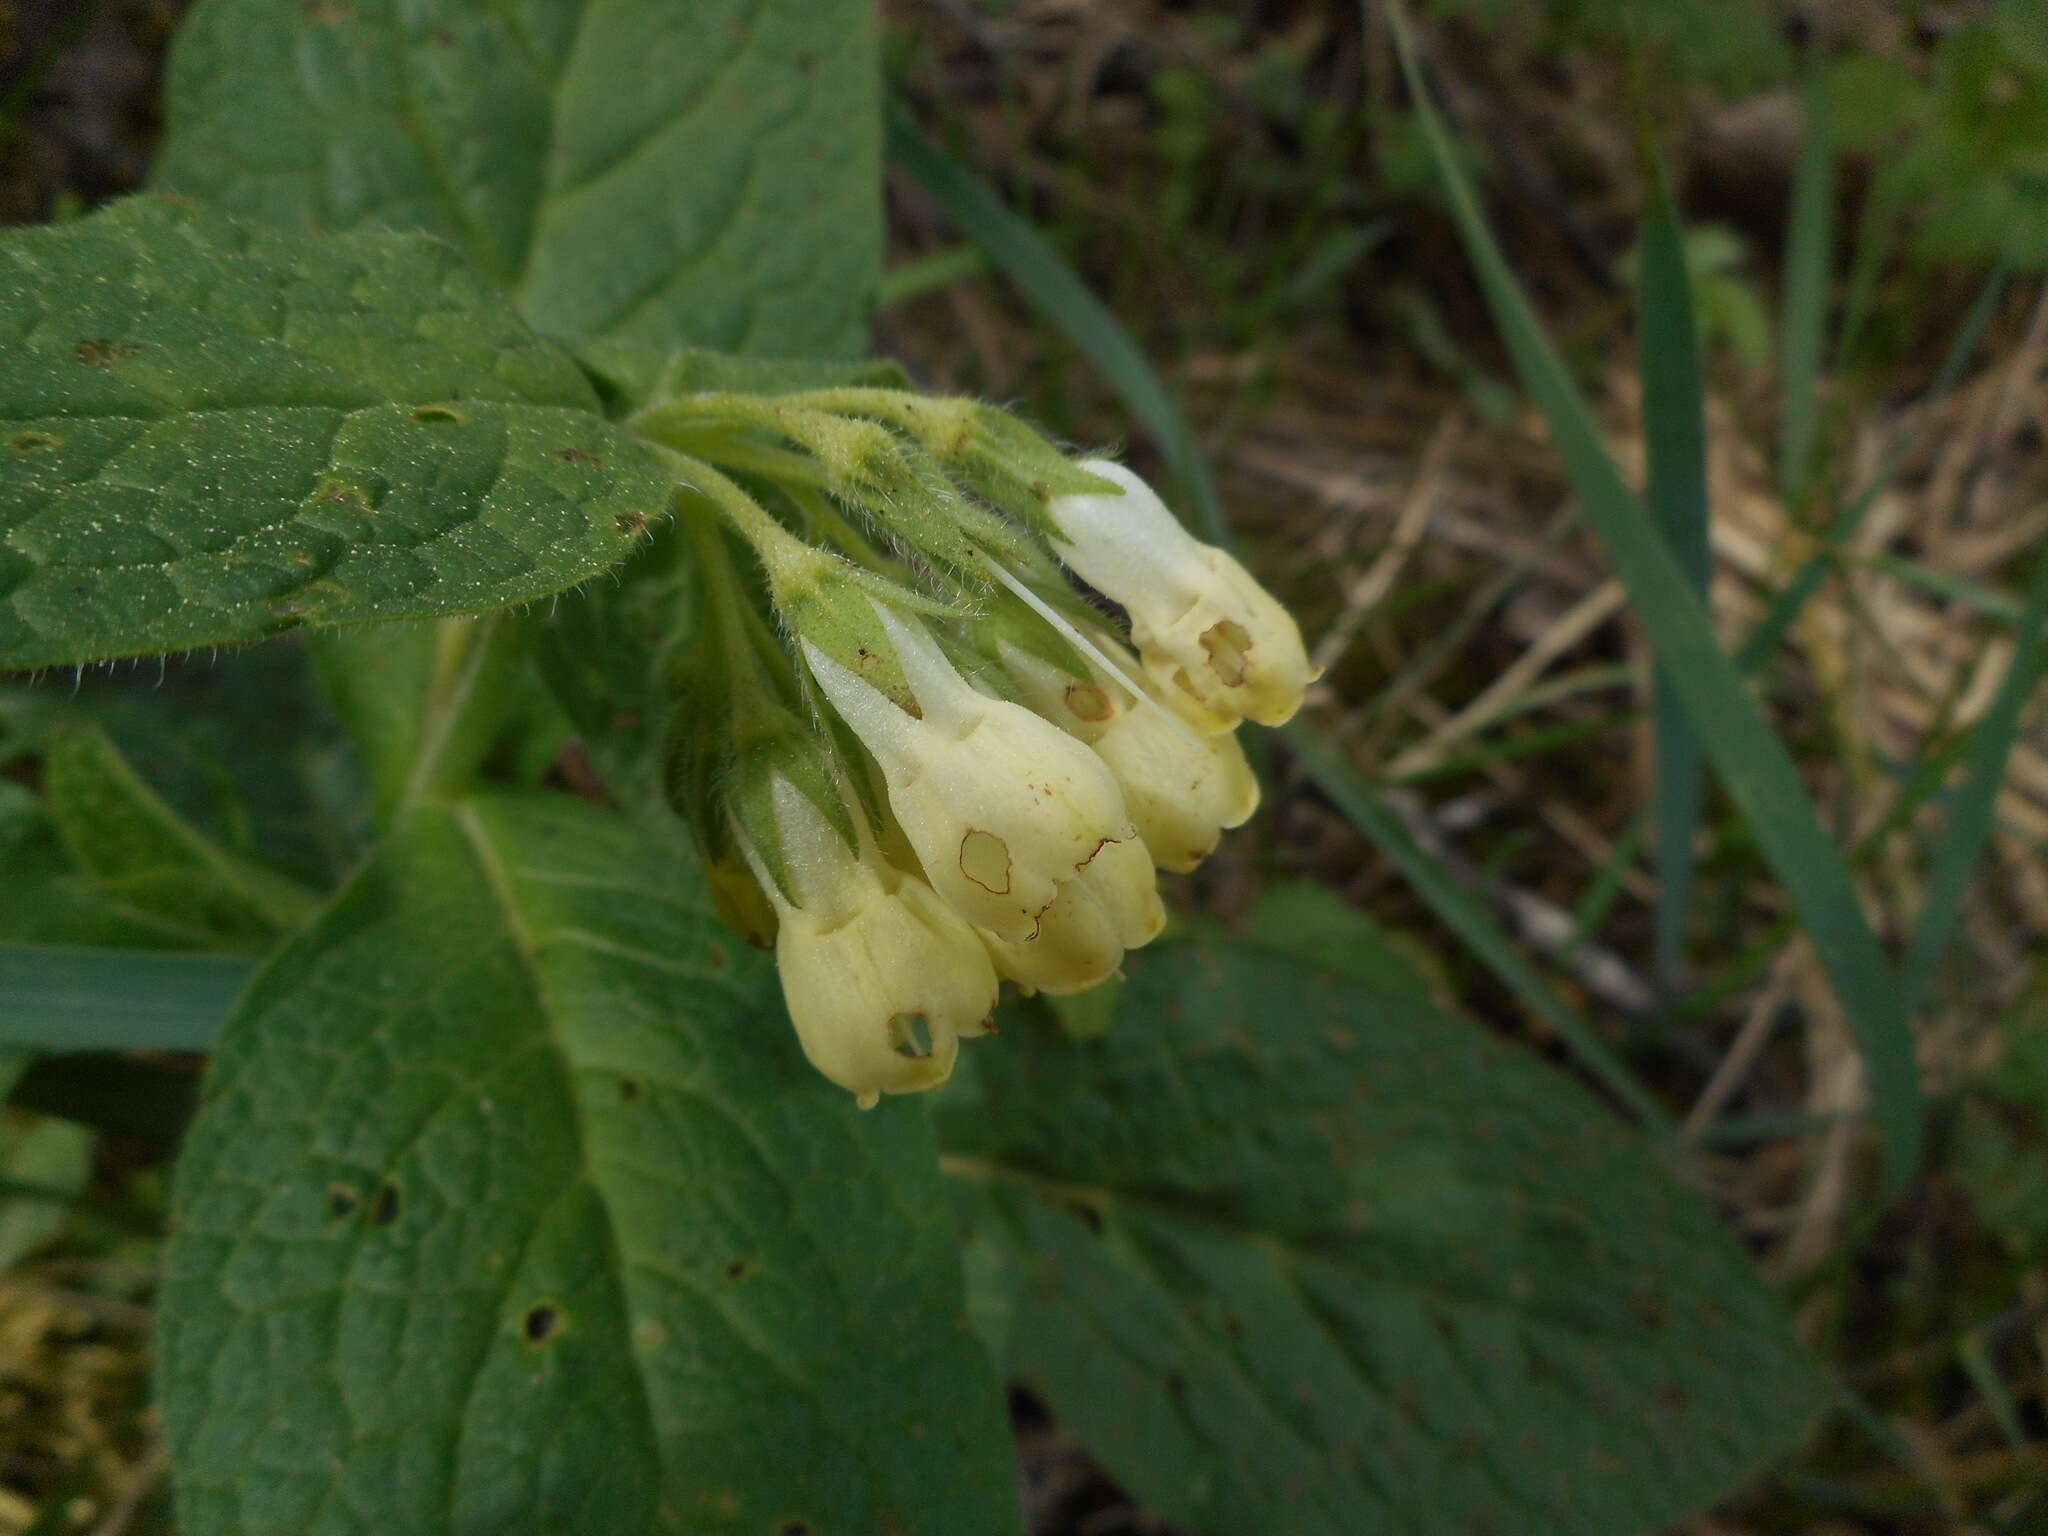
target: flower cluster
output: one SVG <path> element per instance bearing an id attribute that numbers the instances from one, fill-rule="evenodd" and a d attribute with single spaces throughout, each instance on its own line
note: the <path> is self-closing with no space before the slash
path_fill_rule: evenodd
<path id="1" fill-rule="evenodd" d="M 1145 482 L 1113 461 L 1073 461 L 1009 416 L 978 402 L 851 386 L 768 395 L 696 389 L 659 398 L 633 424 L 673 462 L 701 600 L 700 641 L 679 692 L 671 755 L 674 801 L 697 832 L 722 914 L 749 939 L 774 948 L 791 1019 L 808 1060 L 863 1103 L 945 1082 L 963 1038 L 987 1032 L 1001 980 L 1057 994 L 1095 987 L 1166 924 L 1156 871 L 1189 872 L 1255 810 L 1260 790 L 1233 732 L 1242 719 L 1279 725 L 1296 711 L 1312 675 L 1296 624 L 1231 555 L 1193 539 Z"/>

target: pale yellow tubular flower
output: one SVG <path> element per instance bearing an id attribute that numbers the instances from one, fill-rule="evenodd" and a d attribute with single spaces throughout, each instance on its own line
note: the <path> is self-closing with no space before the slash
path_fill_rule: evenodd
<path id="1" fill-rule="evenodd" d="M 1015 943 L 987 933 L 983 935 L 999 973 L 1027 989 L 1057 994 L 1086 991 L 1115 975 L 1126 950 L 1141 947 L 1157 937 L 1167 921 L 1152 860 L 1137 841 L 1109 843 L 1074 878 L 1062 884 L 1057 897 L 1043 915 L 1035 939 Z"/>
<path id="2" fill-rule="evenodd" d="M 1283 607 L 1230 554 L 1194 539 L 1142 478 L 1110 460 L 1089 460 L 1077 467 L 1124 486 L 1124 493 L 1053 496 L 1048 511 L 1066 540 L 1055 547 L 1060 558 L 1087 582 L 1126 610 L 1145 668 L 1162 689 L 1181 694 L 1210 731 L 1220 733 L 1246 717 L 1266 726 L 1283 724 L 1298 710 L 1314 674 L 1297 625 Z"/>
<path id="3" fill-rule="evenodd" d="M 1257 809 L 1261 788 L 1234 733 L 1208 734 L 1185 707 L 1146 678 L 1150 707 L 1099 671 L 1091 682 L 1078 679 L 1041 659 L 1005 644 L 1001 653 L 1005 668 L 1031 707 L 1092 747 L 1116 779 L 1128 811 L 1150 855 L 1159 867 L 1177 873 L 1191 872 L 1214 850 L 1224 830 L 1241 825 Z"/>
<path id="4" fill-rule="evenodd" d="M 791 890 L 785 896 L 751 846 L 747 855 L 779 918 L 774 950 L 786 1003 L 804 1055 L 825 1077 L 853 1093 L 862 1109 L 874 1106 L 880 1094 L 922 1091 L 944 1084 L 953 1069 L 960 1038 L 987 1032 L 1000 985 L 980 937 L 920 880 L 889 867 L 870 847 L 850 851 L 816 807 L 784 779 L 773 785 L 777 827 Z"/>
<path id="5" fill-rule="evenodd" d="M 1009 941 L 1028 941 L 1063 883 L 1085 867 L 1105 845 L 1137 837 L 1109 768 L 1082 744 L 1022 706 L 982 694 L 962 678 L 921 625 L 883 610 L 883 623 L 923 717 L 914 717 L 807 641 L 805 657 L 825 696 L 881 765 L 891 808 L 935 892 L 971 923 Z"/>

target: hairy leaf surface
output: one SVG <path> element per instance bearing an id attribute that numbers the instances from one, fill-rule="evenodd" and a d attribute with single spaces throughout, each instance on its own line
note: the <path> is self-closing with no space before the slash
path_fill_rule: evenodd
<path id="1" fill-rule="evenodd" d="M 185 1536 L 701 1531 L 962 1533 L 1016 1529 L 997 1384 L 963 1323 L 952 1219 L 920 1108 L 896 1102 L 865 1116 L 803 1064 L 775 1006 L 772 970 L 718 928 L 674 836 L 560 798 L 505 797 L 423 809 L 404 821 L 355 884 L 254 983 L 223 1039 L 180 1166 L 161 1307 L 160 1384 Z"/>
<path id="2" fill-rule="evenodd" d="M 667 479 L 642 449 L 604 422 L 589 382 L 565 353 L 538 338 L 448 247 L 415 236 L 359 235 L 326 240 L 278 234 L 171 199 L 144 196 L 71 224 L 11 231 L 0 241 L 0 668 L 23 668 L 253 639 L 287 626 L 477 611 L 534 599 L 581 582 L 615 564 L 666 505 Z"/>
<path id="3" fill-rule="evenodd" d="M 1299 952 L 1217 941 L 1134 958 L 1114 1033 L 1079 1045 L 1038 1015 L 968 1053 L 983 1092 L 941 1102 L 941 1137 L 976 1221 L 977 1320 L 1007 1362 L 1143 1501 L 1201 1536 L 1343 1536 L 1393 1530 L 1416 1536 L 1617 1536 L 1657 1527 L 1726 1492 L 1790 1446 L 1820 1401 L 1816 1378 L 1774 1300 L 1706 1209 L 1657 1170 L 1647 1150 L 1586 1093 L 1547 1067 L 1438 1011 L 1416 988 L 1305 968 Z"/>
<path id="4" fill-rule="evenodd" d="M 800 356 L 859 350 L 881 261 L 879 61 L 870 0 L 331 0 L 282 6 L 273 0 L 200 0 L 179 33 L 166 88 L 167 135 L 156 182 L 289 228 L 424 230 L 463 248 L 541 331 L 557 335 Z"/>

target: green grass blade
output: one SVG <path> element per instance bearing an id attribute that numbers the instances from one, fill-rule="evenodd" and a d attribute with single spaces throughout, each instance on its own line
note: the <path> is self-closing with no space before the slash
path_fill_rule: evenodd
<path id="1" fill-rule="evenodd" d="M 1829 300 L 1832 244 L 1833 158 L 1826 73 L 1818 67 L 1811 69 L 1805 91 L 1801 150 L 1795 171 L 1789 214 L 1780 346 L 1781 422 L 1778 473 L 1780 494 L 1797 522 L 1810 487 L 1818 422 L 1818 401 Z"/>
<path id="2" fill-rule="evenodd" d="M 1996 592 L 1964 577 L 1925 566 L 1916 561 L 1884 551 L 1874 551 L 1863 557 L 1862 562 L 1866 567 L 1915 586 L 1939 598 L 1958 603 L 1999 624 L 2010 625 L 2018 622 L 2023 608 L 2022 603 L 2002 593 Z"/>
<path id="3" fill-rule="evenodd" d="M 1835 555 L 1835 549 L 1852 537 L 1876 500 L 1889 485 L 1909 448 L 1917 444 L 1928 428 L 1925 417 L 1916 431 L 1892 441 L 1871 481 L 1827 528 L 1824 547 L 1809 558 L 1782 590 L 1739 649 L 1736 663 L 1745 674 L 1754 672 L 1773 654 L 1806 602 L 1820 586 Z M 1983 338 L 2012 273 L 2011 259 L 2005 256 L 1987 277 L 1949 348 L 1923 403 L 1926 407 L 1946 396 L 1953 388 Z"/>
<path id="4" fill-rule="evenodd" d="M 1206 463 L 1176 404 L 1114 314 L 1090 293 L 1058 252 L 978 178 L 930 143 L 897 105 L 890 114 L 889 155 L 1096 366 L 1157 441 L 1194 499 L 1203 533 L 1216 543 L 1229 544 L 1229 530 Z M 1409 835 L 1367 780 L 1306 725 L 1296 724 L 1287 733 L 1313 780 L 1410 881 L 1436 914 L 1533 1013 L 1557 1030 L 1585 1067 L 1645 1126 L 1668 1132 L 1670 1120 L 1585 1019 L 1543 980 L 1485 908 L 1446 875 Z"/>
<path id="5" fill-rule="evenodd" d="M 1073 343 L 1115 389 L 1158 446 L 1192 507 L 1197 525 L 1211 542 L 1224 542 L 1228 533 L 1219 494 L 1189 424 L 1144 354 L 1112 312 L 1085 285 L 1055 248 L 1025 219 L 1007 207 L 993 189 L 926 137 L 900 103 L 890 104 L 886 141 L 889 156 Z"/>
<path id="6" fill-rule="evenodd" d="M 1902 967 L 1900 989 L 1909 1010 L 1924 1000 L 1936 967 L 1959 927 L 1970 880 L 1993 829 L 1996 797 L 2020 729 L 2022 712 L 2043 674 L 2043 635 L 2048 626 L 2048 549 L 2038 554 L 2025 606 L 2015 632 L 2013 655 L 1992 703 L 1971 734 L 1965 779 L 1950 799 L 1945 833 L 1940 840 L 1928 879 L 1921 915 Z"/>
<path id="7" fill-rule="evenodd" d="M 1863 915 L 1842 857 L 1823 830 L 1790 757 L 1714 636 L 1705 607 L 1600 440 L 1593 418 L 1507 265 L 1429 100 L 1401 8 L 1387 10 L 1415 103 L 1416 116 L 1488 301 L 1524 384 L 1542 410 L 1590 522 L 1727 790 L 1795 906 L 1841 1001 L 1866 1062 L 1883 1146 L 1888 1195 L 1904 1187 L 1918 1161 L 1922 1139 L 1919 1092 L 1911 1036 L 1889 963 Z"/>
<path id="8" fill-rule="evenodd" d="M 208 1049 L 241 990 L 255 970 L 256 962 L 246 957 L 0 944 L 0 1047 L 65 1052 L 132 1048 L 193 1051 Z"/>
<path id="9" fill-rule="evenodd" d="M 1513 942 L 1473 896 L 1453 881 L 1412 837 L 1375 789 L 1316 728 L 1299 721 L 1283 729 L 1289 744 L 1319 787 L 1401 872 L 1437 915 L 1535 1015 L 1554 1028 L 1577 1059 L 1642 1126 L 1658 1134 L 1670 1131 L 1669 1118 L 1582 1014 L 1571 1008 L 1523 957 Z"/>
<path id="10" fill-rule="evenodd" d="M 1682 232 L 1668 190 L 1653 164 L 1651 196 L 1641 240 L 1640 363 L 1648 468 L 1646 497 L 1650 513 L 1696 593 L 1706 593 L 1711 571 L 1709 507 L 1701 356 Z M 1665 667 L 1659 665 L 1653 693 L 1655 867 L 1658 892 L 1655 938 L 1656 973 L 1667 996 L 1680 984 L 1695 875 L 1694 843 L 1706 796 L 1702 747 Z"/>

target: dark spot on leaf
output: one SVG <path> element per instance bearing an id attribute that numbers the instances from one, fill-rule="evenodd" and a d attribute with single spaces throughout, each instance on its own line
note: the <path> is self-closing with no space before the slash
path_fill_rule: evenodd
<path id="1" fill-rule="evenodd" d="M 1690 1410 L 1690 1397 L 1683 1387 L 1675 1383 L 1668 1382 L 1657 1388 L 1657 1399 L 1661 1407 L 1667 1412 L 1675 1416 L 1682 1416 Z"/>
<path id="2" fill-rule="evenodd" d="M 1169 1396 L 1178 1399 L 1185 1395 L 1187 1388 L 1186 1380 L 1182 1374 L 1176 1371 L 1167 1373 L 1165 1380 L 1165 1386 Z"/>
<path id="3" fill-rule="evenodd" d="M 1076 1202 L 1069 1207 L 1093 1235 L 1100 1235 L 1104 1225 L 1102 1214 L 1092 1205 Z"/>
<path id="4" fill-rule="evenodd" d="M 642 1084 L 637 1079 L 623 1078 L 618 1083 L 618 1096 L 621 1104 L 631 1104 L 640 1100 L 643 1094 Z"/>
<path id="5" fill-rule="evenodd" d="M 338 0 L 307 0 L 302 6 L 302 13 L 307 20 L 315 24 L 328 25 L 347 19 L 351 13 L 348 5 Z"/>
<path id="6" fill-rule="evenodd" d="M 458 42 L 453 30 L 445 27 L 436 30 L 432 35 L 431 40 L 436 47 L 446 50 L 454 48 Z"/>
<path id="7" fill-rule="evenodd" d="M 725 1277 L 730 1281 L 736 1281 L 744 1276 L 748 1268 L 748 1262 L 744 1259 L 735 1259 L 726 1264 L 724 1271 Z"/>
<path id="8" fill-rule="evenodd" d="M 522 1336 L 529 1344 L 538 1345 L 546 1343 L 560 1334 L 562 1322 L 562 1310 L 555 1303 L 544 1301 L 532 1305 L 524 1315 L 521 1325 Z"/>
<path id="9" fill-rule="evenodd" d="M 604 461 L 600 456 L 573 446 L 568 446 L 556 450 L 556 457 L 571 463 L 598 466 L 602 466 Z"/>
<path id="10" fill-rule="evenodd" d="M 328 480 L 322 484 L 315 498 L 319 504 L 344 507 L 367 517 L 374 510 L 367 494 L 361 487 L 339 480 Z"/>
<path id="11" fill-rule="evenodd" d="M 359 1207 L 360 1199 L 355 1190 L 342 1184 L 334 1184 L 328 1190 L 328 1209 L 330 1222 L 340 1222 L 352 1216 Z"/>
<path id="12" fill-rule="evenodd" d="M 796 1520 L 784 1522 L 777 1528 L 776 1536 L 811 1536 L 811 1528 L 807 1522 Z"/>
<path id="13" fill-rule="evenodd" d="M 354 594 L 346 584 L 332 581 L 313 581 L 294 591 L 271 599 L 265 605 L 272 616 L 286 620 L 306 618 L 331 610 L 348 602 Z"/>
<path id="14" fill-rule="evenodd" d="M 430 425 L 463 424 L 466 419 L 461 414 L 446 406 L 434 405 L 417 407 L 413 413 L 413 419 L 418 423 Z"/>
<path id="15" fill-rule="evenodd" d="M 79 361 L 93 367 L 105 368 L 133 355 L 140 349 L 132 345 L 100 338 L 79 341 L 76 348 L 76 355 Z"/>
<path id="16" fill-rule="evenodd" d="M 25 453 L 48 451 L 61 446 L 61 439 L 51 433 L 39 431 L 26 431 L 8 438 L 9 446 L 18 452 Z"/>
<path id="17" fill-rule="evenodd" d="M 387 1180 L 379 1185 L 372 1196 L 370 1206 L 370 1219 L 376 1226 L 390 1226 L 397 1218 L 400 1206 L 400 1190 L 395 1182 Z"/>
<path id="18" fill-rule="evenodd" d="M 614 729 L 625 731 L 637 729 L 642 723 L 641 717 L 636 711 L 621 710 L 614 713 L 612 723 Z"/>
<path id="19" fill-rule="evenodd" d="M 621 513 L 614 517 L 615 526 L 620 533 L 629 537 L 636 537 L 647 527 L 647 519 L 642 515 Z"/>
<path id="20" fill-rule="evenodd" d="M 707 945 L 706 962 L 713 970 L 723 970 L 729 968 L 730 962 L 729 956 L 722 945 L 714 941 Z"/>

